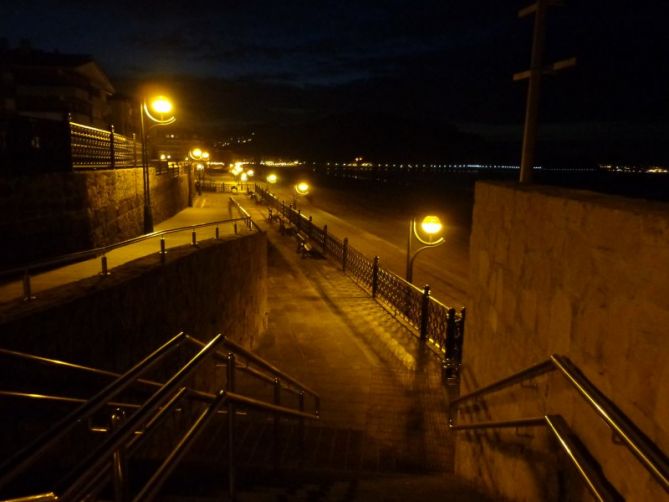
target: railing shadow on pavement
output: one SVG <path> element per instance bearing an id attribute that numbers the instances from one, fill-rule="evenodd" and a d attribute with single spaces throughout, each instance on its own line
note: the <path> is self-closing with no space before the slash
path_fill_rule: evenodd
<path id="1" fill-rule="evenodd" d="M 343 271 L 351 277 L 378 302 L 388 309 L 399 319 L 418 332 L 420 339 L 442 359 L 442 371 L 444 379 L 451 384 L 458 384 L 461 364 L 466 312 L 465 307 L 459 310 L 445 305 L 430 295 L 429 285 L 422 290 L 392 272 L 381 267 L 379 256 L 370 259 L 350 245 L 348 238 L 341 239 L 329 233 L 326 224 L 322 228 L 315 225 L 311 217 L 304 216 L 301 211 L 279 199 L 267 190 L 256 184 L 255 191 L 263 202 L 270 207 L 269 221 L 279 218 L 286 221 L 296 229 L 296 233 L 305 235 L 320 247 L 322 254 L 338 263 Z"/>

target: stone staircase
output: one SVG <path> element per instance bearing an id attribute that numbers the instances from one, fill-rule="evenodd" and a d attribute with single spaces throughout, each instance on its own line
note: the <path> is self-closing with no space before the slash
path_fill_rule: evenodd
<path id="1" fill-rule="evenodd" d="M 478 501 L 489 500 L 470 486 L 451 475 L 431 471 L 425 460 L 376 440 L 360 430 L 338 428 L 319 424 L 306 424 L 303 443 L 300 443 L 298 424 L 281 423 L 280 467 L 275 468 L 275 454 L 273 446 L 273 421 L 264 416 L 237 416 L 237 434 L 235 444 L 237 463 L 237 501 L 271 501 L 294 500 L 316 501 L 383 500 L 408 500 L 417 496 L 438 496 L 449 500 Z M 227 488 L 228 470 L 228 457 L 226 418 L 222 415 L 200 438 L 187 458 L 177 469 L 163 488 L 159 500 L 178 502 L 229 500 Z"/>

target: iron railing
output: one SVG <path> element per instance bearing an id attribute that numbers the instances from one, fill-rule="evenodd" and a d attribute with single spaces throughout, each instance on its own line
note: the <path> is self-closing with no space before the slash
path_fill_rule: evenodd
<path id="1" fill-rule="evenodd" d="M 235 235 L 239 231 L 238 223 L 242 224 L 249 230 L 254 229 L 258 231 L 259 229 L 252 220 L 248 212 L 243 209 L 234 199 L 230 198 L 230 212 L 235 207 L 242 216 L 170 229 L 153 232 L 112 244 L 88 250 L 71 253 L 0 271 L 0 279 L 19 275 L 23 275 L 23 301 L 32 301 L 36 299 L 32 293 L 31 274 L 37 271 L 56 266 L 69 264 L 75 262 L 100 257 L 100 275 L 104 277 L 109 276 L 109 269 L 107 255 L 112 250 L 154 238 L 160 237 L 159 261 L 164 265 L 166 258 L 166 246 L 165 235 L 191 230 L 191 246 L 198 246 L 198 229 L 209 227 L 214 227 L 214 239 L 220 239 L 220 226 L 229 224 L 233 226 Z"/>
<path id="2" fill-rule="evenodd" d="M 109 131 L 69 121 L 69 128 L 72 168 L 110 168 L 133 167 L 141 165 L 142 151 L 141 142 L 136 139 L 135 135 L 128 137 L 115 133 L 113 125 Z"/>
<path id="3" fill-rule="evenodd" d="M 488 394 L 493 393 L 537 376 L 557 370 L 577 391 L 611 429 L 615 437 L 630 450 L 641 464 L 657 481 L 668 494 L 669 492 L 669 458 L 616 405 L 593 384 L 569 358 L 554 353 L 549 359 L 451 401 L 449 408 L 449 426 L 453 431 L 498 428 L 513 428 L 531 426 L 548 426 L 581 475 L 592 494 L 600 501 L 624 500 L 596 466 L 588 461 L 589 453 L 575 441 L 570 440 L 573 436 L 566 423 L 560 415 L 547 415 L 543 417 L 524 418 L 513 420 L 457 424 L 457 416 L 464 403 L 473 402 Z"/>
<path id="4" fill-rule="evenodd" d="M 465 320 L 465 308 L 458 310 L 446 306 L 431 296 L 429 288 L 420 289 L 392 272 L 379 266 L 379 258 L 370 259 L 350 245 L 347 237 L 342 240 L 329 233 L 326 225 L 321 228 L 315 225 L 311 218 L 306 217 L 298 210 L 282 201 L 259 185 L 255 185 L 255 192 L 270 207 L 270 211 L 276 210 L 281 218 L 319 245 L 323 254 L 338 263 L 343 271 L 347 273 L 364 289 L 370 292 L 371 296 L 393 311 L 394 315 L 418 331 L 420 338 L 428 343 L 431 349 L 442 357 L 444 376 L 450 383 L 457 383 L 459 376 L 459 370 L 462 363 Z"/>
<path id="5" fill-rule="evenodd" d="M 271 414 L 274 420 L 273 452 L 278 466 L 281 449 L 279 429 L 282 416 L 298 420 L 299 430 L 298 441 L 303 441 L 305 420 L 320 418 L 320 396 L 296 379 L 281 371 L 270 363 L 219 334 L 206 343 L 181 332 L 123 374 L 19 352 L 1 349 L 0 355 L 28 362 L 115 379 L 89 400 L 7 390 L 0 391 L 0 397 L 45 400 L 78 404 L 77 408 L 56 423 L 51 428 L 0 464 L 0 489 L 4 489 L 19 476 L 29 475 L 36 465 L 49 451 L 53 451 L 74 428 L 105 407 L 110 408 L 110 427 L 94 429 L 108 435 L 66 474 L 51 492 L 11 499 L 15 502 L 27 500 L 90 500 L 112 483 L 115 501 L 139 501 L 153 498 L 209 422 L 225 407 L 228 447 L 228 490 L 233 499 L 236 491 L 236 453 L 234 448 L 236 433 L 236 415 L 241 410 L 252 409 Z M 206 405 L 146 483 L 130 499 L 128 480 L 128 460 L 171 412 L 176 412 L 185 400 L 197 401 Z M 193 389 L 183 383 L 210 357 L 226 366 L 226 378 L 214 393 Z M 141 375 L 183 346 L 186 342 L 200 349 L 164 383 L 145 379 Z M 274 389 L 272 402 L 257 399 L 238 393 L 235 382 L 240 371 L 260 381 L 271 384 Z M 111 400 L 130 387 L 148 389 L 154 391 L 145 402 L 128 403 Z M 288 391 L 298 398 L 295 406 L 289 406 L 282 399 L 282 391 Z M 310 396 L 314 404 L 306 411 L 305 396 Z M 126 417 L 124 409 L 132 409 L 133 413 Z"/>

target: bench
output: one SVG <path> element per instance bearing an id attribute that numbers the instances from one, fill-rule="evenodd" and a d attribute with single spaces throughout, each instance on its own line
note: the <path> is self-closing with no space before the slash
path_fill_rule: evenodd
<path id="1" fill-rule="evenodd" d="M 313 247 L 309 241 L 307 235 L 300 231 L 296 233 L 297 247 L 296 252 L 301 253 L 303 258 L 311 256 L 313 251 Z"/>

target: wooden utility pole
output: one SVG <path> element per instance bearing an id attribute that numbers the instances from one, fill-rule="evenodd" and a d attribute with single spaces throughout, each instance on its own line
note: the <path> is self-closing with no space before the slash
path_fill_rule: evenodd
<path id="1" fill-rule="evenodd" d="M 537 0 L 537 2 L 520 10 L 518 16 L 521 18 L 534 13 L 535 17 L 534 22 L 530 69 L 513 75 L 513 81 L 529 79 L 527 98 L 520 171 L 520 183 L 528 183 L 532 182 L 532 169 L 534 161 L 534 155 L 536 140 L 539 102 L 541 78 L 543 74 L 553 74 L 562 69 L 576 65 L 576 57 L 557 62 L 547 67 L 543 67 L 543 59 L 545 35 L 546 14 L 548 6 L 560 5 L 559 0 Z"/>

